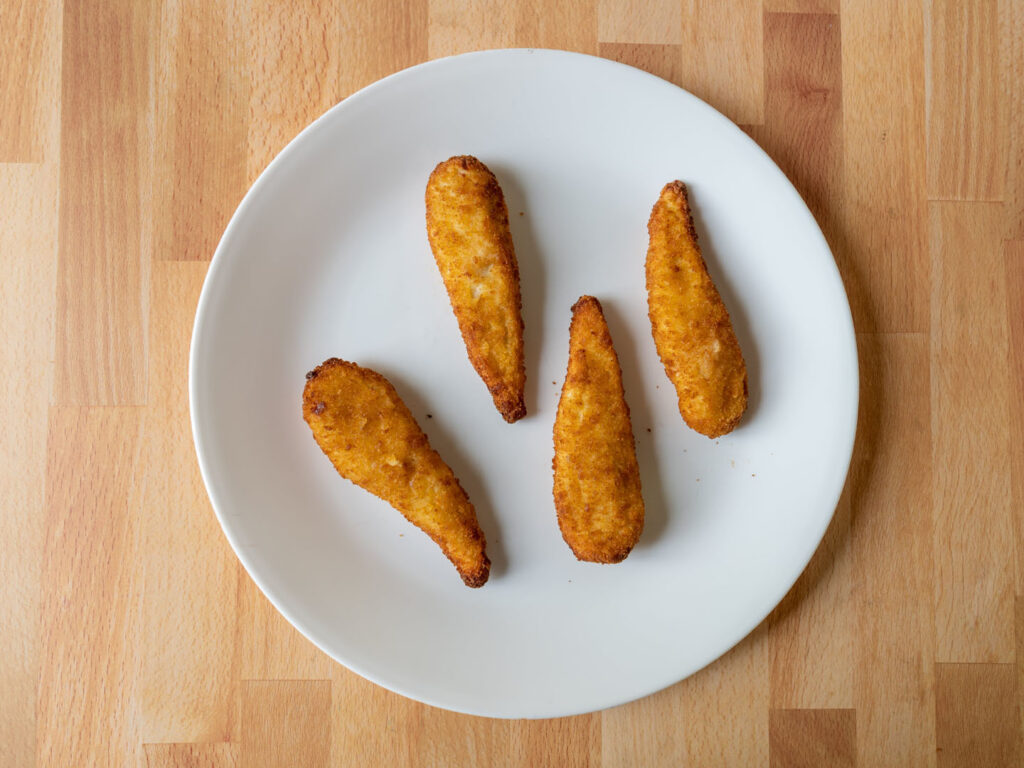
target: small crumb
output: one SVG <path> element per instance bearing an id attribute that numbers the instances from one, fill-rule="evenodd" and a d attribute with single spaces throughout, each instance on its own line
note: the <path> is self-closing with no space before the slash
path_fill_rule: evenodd
<path id="1" fill-rule="evenodd" d="M 752 473 L 751 476 L 752 478 L 757 476 L 755 475 L 757 474 Z"/>
<path id="2" fill-rule="evenodd" d="M 552 383 L 552 385 L 557 385 L 557 382 L 553 380 Z"/>
<path id="3" fill-rule="evenodd" d="M 696 482 L 700 482 L 700 478 L 696 478 Z"/>
<path id="4" fill-rule="evenodd" d="M 572 583 L 572 580 L 570 579 L 569 578 L 568 583 Z"/>
<path id="5" fill-rule="evenodd" d="M 325 403 L 321 401 L 322 402 L 317 402 L 313 408 L 313 412 L 318 415 L 322 413 L 325 409 Z"/>
<path id="6" fill-rule="evenodd" d="M 401 537 L 405 537 L 403 536 L 405 535 L 400 533 L 399 536 Z"/>
<path id="7" fill-rule="evenodd" d="M 651 434 L 652 430 L 651 428 L 647 428 L 646 430 L 649 434 L 650 432 Z"/>
<path id="8" fill-rule="evenodd" d="M 656 385 L 656 389 L 660 389 L 660 385 Z"/>
<path id="9" fill-rule="evenodd" d="M 426 416 L 428 419 L 432 418 L 432 414 L 427 413 Z"/>
<path id="10" fill-rule="evenodd" d="M 520 211 L 519 214 L 520 216 L 524 216 L 524 212 L 522 211 Z"/>
<path id="11" fill-rule="evenodd" d="M 719 442 L 717 439 L 715 442 L 716 446 L 717 444 L 718 446 Z"/>
<path id="12" fill-rule="evenodd" d="M 735 460 L 730 460 L 730 464 L 732 468 L 735 468 Z"/>

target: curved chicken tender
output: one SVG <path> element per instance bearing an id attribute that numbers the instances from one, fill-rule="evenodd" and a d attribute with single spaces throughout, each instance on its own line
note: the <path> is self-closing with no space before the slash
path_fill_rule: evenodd
<path id="1" fill-rule="evenodd" d="M 650 240 L 646 261 L 646 278 L 649 312 L 655 344 L 667 374 L 677 391 L 680 412 L 687 425 L 712 439 L 730 432 L 739 421 L 747 406 L 747 375 L 744 360 L 726 309 L 708 273 L 698 245 L 685 185 L 678 180 L 664 186 L 652 211 L 648 226 Z"/>
<path id="2" fill-rule="evenodd" d="M 457 156 L 439 164 L 430 175 L 426 190 L 426 217 L 429 242 L 450 299 L 471 363 L 488 388 L 497 408 L 507 422 L 514 422 L 526 414 L 524 399 L 525 377 L 519 272 L 510 232 L 506 205 L 498 180 L 483 163 L 471 156 Z"/>
<path id="3" fill-rule="evenodd" d="M 583 296 L 574 304 L 570 332 L 569 361 L 554 425 L 554 496 L 559 524 L 563 537 L 578 559 L 591 562 L 616 563 L 625 559 L 638 540 L 644 525 L 644 506 L 628 406 L 625 401 L 619 364 L 599 301 L 592 296 Z"/>
<path id="4" fill-rule="evenodd" d="M 303 396 L 303 415 L 317 443 L 342 476 L 389 503 L 436 542 L 456 568 L 467 586 L 480 587 L 488 580 L 490 563 L 485 551 L 485 537 L 478 524 L 474 508 L 452 471 L 432 447 L 410 412 L 388 380 L 376 372 L 333 357 L 308 374 Z"/>

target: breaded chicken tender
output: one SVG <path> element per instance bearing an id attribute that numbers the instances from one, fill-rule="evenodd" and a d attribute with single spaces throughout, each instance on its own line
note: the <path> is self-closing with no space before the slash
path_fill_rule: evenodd
<path id="1" fill-rule="evenodd" d="M 488 580 L 490 566 L 484 535 L 479 526 L 473 505 L 451 470 L 432 447 L 410 412 L 389 381 L 377 372 L 333 357 L 308 374 L 303 396 L 303 415 L 317 443 L 342 476 L 389 503 L 437 543 L 456 568 L 467 587 L 480 587 Z"/>
<path id="2" fill-rule="evenodd" d="M 707 271 L 697 240 L 685 185 L 678 180 L 664 186 L 649 219 L 649 247 L 646 259 L 646 279 L 649 313 L 655 345 L 667 374 L 677 391 L 680 413 L 687 424 L 697 432 L 712 438 L 727 434 L 737 425 L 747 406 L 747 375 L 744 360 L 727 311 Z"/>
<path id="3" fill-rule="evenodd" d="M 644 505 L 628 406 L 625 400 L 620 367 L 599 300 L 583 295 L 572 308 L 568 365 L 554 424 L 554 497 L 559 525 L 564 539 L 579 560 L 615 564 L 625 559 L 639 539 L 644 523 Z"/>
<path id="4" fill-rule="evenodd" d="M 498 180 L 483 163 L 471 156 L 457 156 L 439 164 L 429 178 L 425 194 L 427 231 L 431 248 L 448 293 L 471 363 L 489 390 L 497 408 L 507 422 L 515 422 L 526 414 L 524 399 L 525 370 L 519 272 L 510 231 L 506 204 Z"/>

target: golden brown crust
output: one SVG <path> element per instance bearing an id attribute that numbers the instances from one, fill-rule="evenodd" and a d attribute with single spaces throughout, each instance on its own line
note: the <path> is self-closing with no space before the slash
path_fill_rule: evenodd
<path id="1" fill-rule="evenodd" d="M 595 297 L 582 296 L 572 308 L 569 359 L 554 426 L 554 497 L 559 526 L 564 539 L 579 560 L 615 564 L 625 559 L 636 543 L 643 529 L 644 507 L 628 405 L 625 400 L 620 368 L 600 303 Z"/>
<path id="2" fill-rule="evenodd" d="M 303 396 L 303 415 L 317 443 L 343 477 L 389 503 L 436 542 L 456 568 L 467 586 L 480 587 L 488 580 L 490 566 L 484 535 L 478 524 L 474 508 L 452 471 L 433 448 L 408 409 L 388 380 L 377 372 L 333 357 L 308 374 Z"/>
<path id="3" fill-rule="evenodd" d="M 672 181 L 664 187 L 652 211 L 648 226 L 650 241 L 646 261 L 646 279 L 652 335 L 667 374 L 677 391 L 680 413 L 691 428 L 711 438 L 726 434 L 736 426 L 746 409 L 748 392 L 745 363 L 727 311 L 707 271 L 697 240 L 685 185 L 680 181 Z"/>
<path id="4" fill-rule="evenodd" d="M 434 257 L 445 284 L 471 363 L 489 390 L 497 408 L 508 423 L 525 416 L 525 368 L 519 273 L 510 232 L 506 203 L 497 179 L 483 163 L 471 156 L 456 156 L 438 165 L 430 175 L 425 194 L 428 237 Z"/>

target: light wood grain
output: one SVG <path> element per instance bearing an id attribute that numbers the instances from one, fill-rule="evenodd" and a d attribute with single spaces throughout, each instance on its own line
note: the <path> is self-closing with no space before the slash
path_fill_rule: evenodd
<path id="1" fill-rule="evenodd" d="M 153 94 L 155 134 L 153 166 L 154 257 L 158 259 L 210 259 L 227 222 L 246 189 L 247 130 L 249 101 L 245 29 L 246 13 L 241 5 L 203 0 L 160 0 L 156 12 L 155 67 L 163 83 Z"/>
<path id="2" fill-rule="evenodd" d="M 683 87 L 682 76 L 682 47 L 677 45 L 635 44 L 601 43 L 599 50 L 600 56 L 642 69 Z"/>
<path id="3" fill-rule="evenodd" d="M 205 263 L 159 262 L 154 266 L 151 282 L 150 390 L 142 424 L 141 466 L 162 468 L 160 472 L 147 472 L 137 482 L 145 515 L 138 520 L 138 557 L 142 565 L 142 588 L 146 598 L 142 608 L 141 641 L 146 650 L 140 673 L 139 708 L 144 742 L 226 742 L 236 733 L 238 664 L 235 640 L 237 561 L 222 535 L 208 501 L 191 447 L 188 413 L 187 374 L 191 323 L 206 270 Z"/>
<path id="4" fill-rule="evenodd" d="M 251 184 L 274 156 L 309 123 L 342 98 L 340 38 L 341 7 L 325 0 L 301 0 L 291 3 L 279 3 L 272 0 L 252 0 L 248 5 L 249 120 L 247 178 Z"/>
<path id="5" fill-rule="evenodd" d="M 259 590 L 241 565 L 237 562 L 236 573 L 237 634 L 236 643 L 239 656 L 239 674 L 244 679 L 324 679 L 330 675 L 332 665 L 329 659 L 304 637 L 276 610 Z"/>
<path id="6" fill-rule="evenodd" d="M 770 673 L 768 660 L 767 625 L 763 625 L 716 663 L 682 682 L 653 696 L 604 712 L 602 732 L 604 743 L 602 766 L 687 765 L 714 766 L 766 765 L 769 757 L 768 721 Z"/>
<path id="7" fill-rule="evenodd" d="M 241 747 L 241 764 L 247 768 L 275 768 L 279 766 L 303 766 L 307 768 L 322 768 L 330 764 L 330 732 L 331 686 L 329 681 L 276 681 L 247 681 L 242 684 Z"/>
<path id="8" fill-rule="evenodd" d="M 768 728 L 769 674 L 766 624 L 762 625 L 715 664 L 681 683 L 647 698 L 603 712 L 603 766 L 643 766 L 652 764 L 718 766 L 766 764 L 768 759 Z"/>
<path id="9" fill-rule="evenodd" d="M 649 41 L 643 40 L 639 42 L 682 42 L 682 80 L 685 88 L 706 101 L 739 124 L 758 124 L 763 120 L 764 104 L 763 12 L 760 3 L 746 0 L 722 0 L 713 3 L 700 0 L 682 0 L 682 40 Z"/>
<path id="10" fill-rule="evenodd" d="M 833 768 L 853 768 L 856 764 L 856 712 L 851 709 L 772 709 L 769 718 L 770 746 L 770 768 L 817 768 L 824 765 Z"/>
<path id="11" fill-rule="evenodd" d="M 738 765 L 764 765 L 769 754 L 768 724 L 765 716 L 770 700 L 770 669 L 767 627 L 764 623 L 717 663 L 701 671 L 677 686 L 683 699 L 685 764 L 725 768 Z"/>
<path id="12" fill-rule="evenodd" d="M 928 196 L 933 199 L 976 200 L 1002 200 L 1005 176 L 1005 153 L 1007 149 L 1006 94 L 1001 90 L 1000 63 L 999 0 L 928 0 L 924 3 L 928 19 L 926 34 L 926 88 L 928 112 Z"/>
<path id="13" fill-rule="evenodd" d="M 1024 725 L 1024 124 L 1024 4 L 1015 0 L 512 0 L 302 0 L 290 4 L 261 0 L 0 0 L 0 361 L 2 439 L 0 553 L 0 766 L 496 766 L 910 766 L 1019 766 Z M 191 443 L 185 384 L 190 327 L 207 260 L 245 188 L 295 134 L 337 101 L 381 77 L 436 56 L 499 46 L 568 48 L 620 60 L 688 88 L 743 125 L 788 174 L 822 226 L 844 278 L 858 333 L 862 393 L 857 439 L 846 489 L 822 546 L 781 606 L 737 648 L 693 677 L 645 699 L 596 714 L 550 721 L 498 721 L 435 710 L 378 687 L 326 658 L 277 613 L 233 557 L 204 496 Z"/>
<path id="14" fill-rule="evenodd" d="M 503 0 L 473 0 L 467 3 L 456 0 L 428 0 L 428 52 L 431 59 L 481 49 L 510 47 L 515 44 L 516 21 L 514 4 Z"/>
<path id="15" fill-rule="evenodd" d="M 631 768 L 658 764 L 667 765 L 685 765 L 687 733 L 681 686 L 676 685 L 647 697 L 619 707 L 602 712 L 602 767 Z"/>
<path id="16" fill-rule="evenodd" d="M 383 4 L 370 0 L 346 0 L 341 6 L 338 37 L 346 43 L 339 46 L 340 64 L 340 93 L 347 96 L 385 76 L 428 59 L 427 0 L 404 0 Z"/>
<path id="17" fill-rule="evenodd" d="M 601 714 L 595 714 L 557 720 L 543 720 L 523 728 L 517 728 L 512 731 L 512 765 L 562 765 L 574 768 L 598 768 L 603 765 L 601 761 Z"/>
<path id="18" fill-rule="evenodd" d="M 145 768 L 238 768 L 239 764 L 237 745 L 225 743 L 177 744 L 161 743 L 159 744 L 144 744 Z"/>
<path id="19" fill-rule="evenodd" d="M 1006 153 L 1007 167 L 1006 196 L 1007 234 L 1010 238 L 1024 239 L 1024 133 L 1018 129 L 1024 122 L 1024 4 L 1010 0 L 1001 0 L 999 12 L 999 23 L 1002 49 L 1000 53 L 1001 92 L 1007 111 L 1007 140 Z"/>
<path id="20" fill-rule="evenodd" d="M 598 44 L 597 21 L 598 17 L 597 8 L 598 0 L 517 0 L 516 44 L 522 46 L 550 48 L 577 51 L 589 54 L 597 54 Z"/>
<path id="21" fill-rule="evenodd" d="M 785 13 L 828 14 L 835 14 L 840 12 L 840 0 L 764 0 L 764 8 L 766 12 Z"/>
<path id="22" fill-rule="evenodd" d="M 772 14 L 765 14 L 764 31 L 766 97 L 764 125 L 747 127 L 748 132 L 772 157 L 797 187 L 825 234 L 841 268 L 845 270 L 850 257 L 844 253 L 845 245 L 842 229 L 843 193 L 843 120 L 840 23 L 838 16 L 826 14 Z"/>
<path id="23" fill-rule="evenodd" d="M 1016 629 L 1017 691 L 1018 713 L 1020 721 L 1018 725 L 1018 735 L 1024 736 L 1024 596 L 1018 595 L 1016 599 Z M 1018 749 L 1024 754 L 1024 739 L 1018 742 Z"/>
<path id="24" fill-rule="evenodd" d="M 418 752 L 423 717 L 428 708 L 375 685 L 339 665 L 331 664 L 330 673 L 333 699 L 331 713 L 332 765 L 347 768 L 357 768 L 375 762 L 390 766 L 419 766 L 428 764 Z M 484 736 L 489 736 L 486 726 L 496 729 L 502 724 L 473 718 L 461 718 L 463 728 L 454 747 L 456 751 L 471 750 L 490 757 L 498 765 L 508 758 L 507 740 L 481 742 L 481 723 L 485 729 Z"/>
<path id="25" fill-rule="evenodd" d="M 842 40 L 845 238 L 851 245 L 844 248 L 843 274 L 858 332 L 919 332 L 929 330 L 929 261 L 927 239 L 924 67 L 924 29 L 921 6 L 916 0 L 844 0 L 840 20 Z"/>
<path id="26" fill-rule="evenodd" d="M 934 473 L 936 634 L 938 661 L 1012 662 L 1014 650 L 1013 609 L 1014 587 L 1014 558 L 1010 474 L 1010 376 L 1004 260 L 1000 236 L 1003 229 L 1003 205 L 990 203 L 931 202 L 932 297 L 932 408 Z"/>
<path id="27" fill-rule="evenodd" d="M 849 492 L 841 500 L 821 546 L 797 583 L 770 617 L 771 707 L 782 709 L 848 708 L 853 706 L 854 645 L 855 612 L 851 592 L 850 519 Z"/>
<path id="28" fill-rule="evenodd" d="M 69 407 L 51 409 L 49 420 L 44 552 L 42 562 L 40 624 L 41 649 L 37 707 L 37 763 L 46 766 L 136 763 L 142 758 L 139 718 L 138 682 L 141 665 L 141 563 L 138 543 L 137 484 L 143 473 L 140 465 L 142 412 L 139 408 L 91 408 Z"/>
<path id="29" fill-rule="evenodd" d="M 1010 431 L 1009 442 L 1010 447 L 1011 503 L 1016 546 L 1016 595 L 1024 595 L 1024 451 L 1019 447 L 1024 446 L 1024 241 L 1014 240 L 1004 242 L 1006 286 L 1007 294 L 1007 318 L 1009 338 L 1009 401 L 1010 405 L 1009 420 Z M 1018 642 L 1024 640 L 1018 633 Z"/>
<path id="30" fill-rule="evenodd" d="M 862 334 L 858 340 L 861 376 L 861 404 L 857 437 L 849 478 L 856 636 L 854 658 L 854 708 L 857 713 L 858 758 L 861 764 L 881 767 L 926 766 L 934 765 L 934 647 L 931 393 L 926 373 L 931 359 L 928 334 Z"/>
<path id="31" fill-rule="evenodd" d="M 143 242 L 142 207 L 148 194 L 146 173 L 150 140 L 148 136 L 151 14 L 146 5 L 128 0 L 95 0 L 67 4 L 64 9 L 63 71 L 76 73 L 63 79 L 60 166 L 55 402 L 68 405 L 142 405 L 146 394 L 146 333 L 149 251 Z M 96 42 L 118 55 L 96 56 Z"/>
<path id="32" fill-rule="evenodd" d="M 573 768 L 598 768 L 603 765 L 601 757 L 602 717 L 599 713 L 568 718 L 533 722 L 512 730 L 511 764 L 524 766 L 537 765 L 567 766 Z"/>
<path id="33" fill-rule="evenodd" d="M 40 613 L 41 565 L 45 540 L 46 415 L 50 396 L 54 301 L 52 288 L 56 271 L 56 168 L 50 165 L 0 165 L 0 209 L 6 213 L 0 220 L 0 329 L 0 359 L 5 363 L 0 369 L 0 422 L 7 426 L 0 432 L 0 497 L 3 501 L 3 512 L 0 516 L 0 539 L 6 543 L 0 559 L 0 669 L 0 685 L 5 702 L 0 708 L 0 742 L 13 765 L 31 765 L 35 754 L 35 696 L 40 667 L 40 640 L 37 623 Z M 36 419 L 25 419 L 24 414 L 37 414 Z"/>
<path id="34" fill-rule="evenodd" d="M 677 44 L 683 42 L 684 5 L 676 0 L 598 0 L 598 37 L 601 42 L 616 43 L 666 44 Z"/>
<path id="35" fill-rule="evenodd" d="M 0 25 L 5 43 L 0 49 L 0 119 L 0 163 L 56 161 L 59 124 L 60 78 L 61 0 L 4 0 L 0 5 Z"/>
<path id="36" fill-rule="evenodd" d="M 961 768 L 969 766 L 988 766 L 992 768 L 1016 768 L 1020 761 L 1016 682 L 1017 670 L 1013 664 L 941 664 L 937 664 L 936 704 L 938 768 Z"/>

